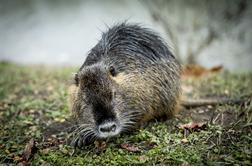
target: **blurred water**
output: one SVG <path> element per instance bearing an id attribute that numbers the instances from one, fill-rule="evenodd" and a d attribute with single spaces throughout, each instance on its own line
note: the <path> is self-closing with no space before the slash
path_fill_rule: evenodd
<path id="1" fill-rule="evenodd" d="M 136 22 L 153 29 L 161 34 L 173 49 L 173 45 L 165 29 L 151 18 L 148 8 L 144 5 L 145 1 L 111 0 L 12 0 L 0 0 L 0 60 L 8 60 L 20 63 L 31 64 L 44 63 L 42 64 L 79 65 L 83 63 L 88 52 L 97 42 L 101 36 L 101 32 L 107 29 L 106 24 L 110 26 L 116 23 L 128 20 L 128 22 Z M 252 15 L 252 4 L 251 2 L 239 24 L 234 23 L 232 27 L 222 21 L 216 22 L 224 25 L 220 27 L 219 37 L 205 49 L 201 53 L 196 60 L 201 64 L 207 67 L 211 67 L 217 65 L 224 65 L 225 69 L 243 71 L 252 70 L 252 31 L 251 29 L 252 23 L 251 19 Z M 180 1 L 175 1 L 169 0 L 170 4 L 167 17 L 171 20 L 174 25 L 178 21 L 178 28 L 182 28 L 177 34 L 179 42 L 174 44 L 179 45 L 181 56 L 188 54 L 188 48 L 196 46 L 200 44 L 201 40 L 207 33 L 204 28 L 196 31 L 190 31 L 190 27 L 195 25 L 194 19 L 206 21 L 212 25 L 215 24 L 204 19 L 204 9 L 197 10 L 197 1 L 190 1 L 189 5 Z M 217 0 L 213 7 L 220 7 L 219 3 Z M 220 9 L 220 14 L 224 12 Z M 189 34 L 192 38 L 187 38 Z M 228 29 L 228 33 L 224 32 Z"/>
<path id="2" fill-rule="evenodd" d="M 162 32 L 162 30 L 159 26 L 154 27 L 150 17 L 148 13 L 139 1 L 133 2 L 112 0 L 108 1 L 92 1 L 94 0 L 85 1 L 77 0 L 69 1 L 32 0 L 20 1 L 1 1 L 0 9 L 0 59 L 10 60 L 21 63 L 36 63 L 59 64 L 79 64 L 83 62 L 87 53 L 97 42 L 101 36 L 101 32 L 107 29 L 106 24 L 110 25 L 127 20 L 130 22 L 138 22 L 146 26 L 154 28 Z"/>

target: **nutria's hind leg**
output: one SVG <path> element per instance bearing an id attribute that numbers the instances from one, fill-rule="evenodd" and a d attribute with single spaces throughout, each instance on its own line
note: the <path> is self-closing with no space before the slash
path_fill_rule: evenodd
<path id="1" fill-rule="evenodd" d="M 142 129 L 148 127 L 150 125 L 158 123 L 162 123 L 172 118 L 170 117 L 165 114 L 164 115 L 157 117 L 153 117 L 155 118 L 148 120 L 150 121 L 146 121 L 142 123 L 141 124 L 140 129 Z"/>
<path id="2" fill-rule="evenodd" d="M 182 109 L 183 111 L 183 106 L 182 108 L 180 99 L 177 99 L 176 104 L 172 112 L 171 117 L 172 118 L 176 116 L 174 115 L 177 115 Z"/>
<path id="3" fill-rule="evenodd" d="M 184 108 L 182 107 L 181 106 L 179 100 L 177 100 L 175 105 L 173 109 L 171 110 L 166 111 L 162 111 L 162 114 L 160 114 L 156 116 L 153 117 L 147 121 L 146 121 L 141 124 L 141 128 L 143 128 L 149 125 L 150 124 L 162 122 L 164 122 L 171 119 L 175 118 L 175 117 L 178 113 L 179 112 Z"/>
<path id="4" fill-rule="evenodd" d="M 174 114 L 162 114 L 162 115 L 154 117 L 151 119 L 142 123 L 141 124 L 140 128 L 145 128 L 150 125 L 153 124 L 157 123 L 161 123 L 171 119 L 174 117 Z"/>

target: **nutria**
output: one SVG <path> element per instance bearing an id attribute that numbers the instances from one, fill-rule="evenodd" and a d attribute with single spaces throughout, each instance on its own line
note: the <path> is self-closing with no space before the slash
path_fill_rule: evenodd
<path id="1" fill-rule="evenodd" d="M 130 131 L 139 127 L 147 121 L 158 118 L 171 117 L 176 112 L 178 105 L 178 99 L 180 96 L 180 82 L 181 68 L 179 63 L 169 49 L 163 39 L 154 32 L 148 29 L 135 24 L 122 23 L 111 28 L 109 28 L 107 32 L 102 34 L 101 40 L 90 51 L 85 61 L 76 74 L 74 86 L 71 87 L 71 109 L 77 124 L 77 127 L 74 133 L 72 145 L 80 147 L 97 139 L 112 137 L 124 132 Z"/>

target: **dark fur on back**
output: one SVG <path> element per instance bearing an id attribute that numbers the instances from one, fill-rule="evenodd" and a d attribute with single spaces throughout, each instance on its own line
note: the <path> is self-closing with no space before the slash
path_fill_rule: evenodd
<path id="1" fill-rule="evenodd" d="M 175 58 L 168 49 L 166 44 L 159 36 L 149 29 L 140 27 L 139 25 L 122 23 L 111 28 L 107 32 L 102 34 L 102 38 L 94 48 L 90 52 L 86 60 L 80 70 L 85 66 L 90 65 L 96 63 L 106 56 L 111 56 L 111 54 L 116 54 L 116 56 L 120 56 L 122 62 L 125 55 L 127 59 L 128 58 L 137 59 L 143 63 L 152 63 L 163 58 Z M 118 58 L 114 60 L 119 60 Z"/>
<path id="2" fill-rule="evenodd" d="M 75 89 L 72 93 L 72 104 L 71 109 L 78 123 L 77 128 L 74 132 L 73 142 L 74 146 L 82 146 L 93 140 L 110 137 L 137 128 L 143 123 L 149 120 L 160 117 L 168 117 L 174 114 L 177 106 L 180 92 L 180 65 L 172 54 L 163 40 L 156 34 L 150 30 L 134 24 L 129 24 L 123 23 L 110 28 L 107 32 L 103 34 L 101 39 L 98 43 L 89 53 L 84 63 L 81 67 L 76 75 Z"/>

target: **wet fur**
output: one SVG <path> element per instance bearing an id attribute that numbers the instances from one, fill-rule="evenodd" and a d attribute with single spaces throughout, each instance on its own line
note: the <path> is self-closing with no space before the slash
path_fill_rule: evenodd
<path id="1" fill-rule="evenodd" d="M 70 89 L 70 108 L 76 120 L 77 124 L 76 130 L 72 134 L 73 139 L 72 144 L 80 147 L 100 138 L 97 130 L 97 126 L 103 123 L 107 120 L 112 120 L 119 124 L 121 128 L 120 133 L 132 130 L 139 127 L 144 123 L 150 120 L 161 117 L 171 117 L 176 111 L 179 104 L 178 99 L 180 95 L 180 79 L 181 69 L 180 65 L 169 50 L 165 42 L 156 34 L 150 30 L 137 25 L 123 23 L 110 28 L 107 32 L 102 35 L 102 38 L 94 48 L 89 53 L 84 63 L 75 76 L 75 83 Z"/>

